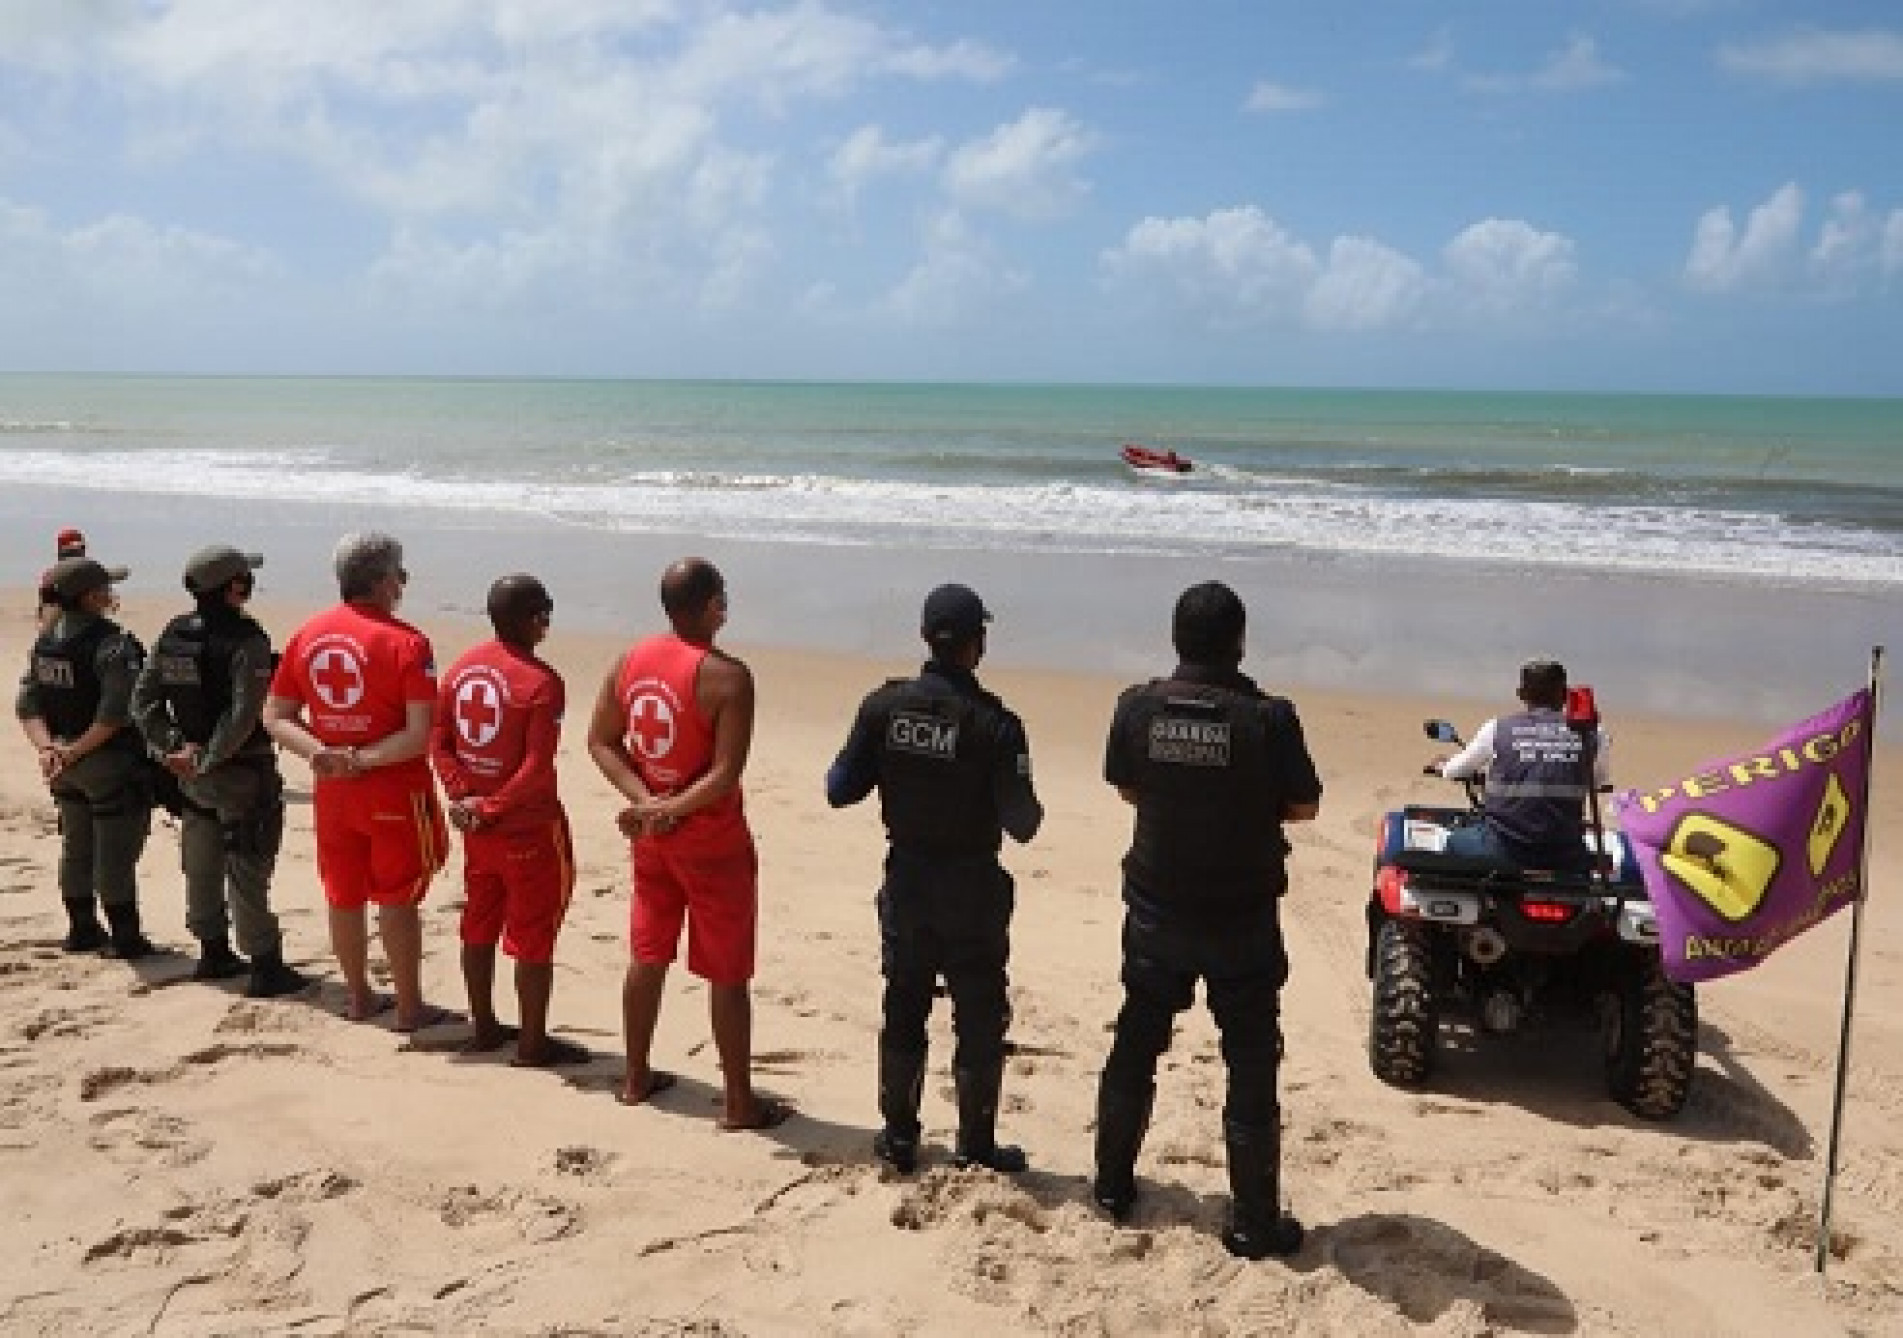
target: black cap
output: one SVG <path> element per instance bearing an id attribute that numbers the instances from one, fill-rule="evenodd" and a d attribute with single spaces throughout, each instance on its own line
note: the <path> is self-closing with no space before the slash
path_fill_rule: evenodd
<path id="1" fill-rule="evenodd" d="M 45 583 L 64 599 L 76 599 L 95 590 L 106 587 L 126 579 L 130 573 L 124 566 L 108 567 L 91 558 L 70 557 L 61 560 L 49 571 Z"/>
<path id="2" fill-rule="evenodd" d="M 934 589 L 925 600 L 921 616 L 921 631 L 929 641 L 962 641 L 981 632 L 992 617 L 975 591 L 961 584 L 945 584 Z"/>

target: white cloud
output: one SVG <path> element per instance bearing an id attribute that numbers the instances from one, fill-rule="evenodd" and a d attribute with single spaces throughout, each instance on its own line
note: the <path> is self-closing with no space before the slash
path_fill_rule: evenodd
<path id="1" fill-rule="evenodd" d="M 1624 81 L 1628 77 L 1623 70 L 1605 61 L 1600 55 L 1596 39 L 1582 34 L 1575 34 L 1531 73 L 1472 75 L 1464 83 L 1475 91 L 1494 93 L 1529 91 L 1543 93 L 1571 93 Z"/>
<path id="2" fill-rule="evenodd" d="M 1189 318 L 1217 328 L 1253 325 L 1301 326 L 1315 330 L 1365 332 L 1407 327 L 1452 328 L 1481 319 L 1492 325 L 1527 313 L 1549 313 L 1576 280 L 1573 241 L 1518 220 L 1489 219 L 1466 228 L 1443 249 L 1441 273 L 1432 273 L 1417 260 L 1372 238 L 1339 236 L 1322 253 L 1254 206 L 1215 211 L 1204 218 L 1146 218 L 1131 228 L 1121 244 L 1099 257 L 1108 279 L 1123 289 L 1162 300 Z"/>
<path id="3" fill-rule="evenodd" d="M 1408 67 L 1424 73 L 1437 74 L 1445 73 L 1452 69 L 1454 61 L 1454 47 L 1450 34 L 1444 29 L 1435 34 L 1422 49 L 1406 59 L 1405 63 Z"/>
<path id="4" fill-rule="evenodd" d="M 1721 68 L 1736 74 L 1794 85 L 1842 82 L 1903 81 L 1903 34 L 1880 30 L 1856 32 L 1807 31 L 1748 43 L 1728 43 L 1720 47 L 1716 58 Z"/>
<path id="5" fill-rule="evenodd" d="M 88 76 L 128 111 L 129 154 L 155 164 L 229 148 L 314 170 L 315 187 L 370 206 L 399 238 L 384 272 L 457 274 L 488 263 L 502 277 L 542 268 L 567 251 L 575 273 L 672 249 L 720 268 L 719 288 L 770 252 L 758 240 L 778 163 L 740 147 L 730 126 L 762 109 L 772 116 L 817 101 L 838 100 L 869 79 L 993 80 L 1012 68 L 1010 58 L 971 40 L 927 46 L 825 0 L 797 0 L 770 10 L 673 0 L 331 0 L 176 0 L 163 6 L 128 0 L 0 7 L 0 23 L 21 36 L 32 19 L 35 43 L 0 44 L 0 56 L 55 70 L 54 52 L 85 51 Z M 1064 174 L 1065 143 L 1044 144 L 1045 179 L 1018 181 L 1028 207 L 1051 208 L 1079 183 Z M 923 150 L 888 144 L 888 158 Z M 982 161 L 972 188 L 982 194 Z"/>
<path id="6" fill-rule="evenodd" d="M 1028 275 L 1000 261 L 988 243 L 959 212 L 947 210 L 935 217 L 927 228 L 923 257 L 878 304 L 876 313 L 903 326 L 945 328 L 983 311 L 998 299 L 1023 290 L 1029 283 Z"/>
<path id="7" fill-rule="evenodd" d="M 1268 81 L 1256 81 L 1244 103 L 1245 111 L 1264 113 L 1306 110 L 1322 105 L 1322 97 L 1314 92 Z"/>
<path id="8" fill-rule="evenodd" d="M 1361 238 L 1342 237 L 1331 243 L 1327 265 L 1310 289 L 1303 310 L 1309 323 L 1320 330 L 1363 331 L 1391 328 L 1403 323 L 1419 308 L 1429 289 L 1422 267 L 1411 258 L 1380 243 Z"/>
<path id="9" fill-rule="evenodd" d="M 1726 205 L 1707 211 L 1698 221 L 1684 276 L 1690 286 L 1704 291 L 1722 292 L 1774 282 L 1785 272 L 1795 256 L 1804 209 L 1803 192 L 1793 183 L 1787 183 L 1752 211 L 1741 235 Z"/>
<path id="10" fill-rule="evenodd" d="M 923 80 L 957 78 L 979 83 L 995 83 L 1017 68 L 1014 58 L 982 44 L 968 40 L 959 40 L 941 48 L 910 46 L 892 52 L 881 61 L 882 67 L 890 72 Z"/>
<path id="11" fill-rule="evenodd" d="M 1600 56 L 1596 40 L 1588 36 L 1576 34 L 1570 37 L 1565 47 L 1551 57 L 1543 68 L 1530 77 L 1529 83 L 1536 89 L 1559 92 L 1579 90 L 1623 81 L 1626 77 L 1624 71 L 1604 61 Z"/>
<path id="12" fill-rule="evenodd" d="M 1262 322 L 1300 312 L 1322 267 L 1311 249 L 1255 206 L 1214 211 L 1205 218 L 1146 218 L 1129 230 L 1122 244 L 1103 253 L 1103 265 L 1114 280 L 1133 286 L 1156 289 L 1218 324 Z"/>
<path id="13" fill-rule="evenodd" d="M 1098 137 L 1063 111 L 1035 106 L 1015 121 L 999 127 L 986 137 L 954 150 L 944 172 L 944 185 L 955 200 L 967 207 L 988 209 L 1027 219 L 1049 219 L 1068 213 L 1090 189 L 1075 170 L 1078 164 L 1098 147 Z"/>
<path id="14" fill-rule="evenodd" d="M 937 137 L 905 142 L 888 141 L 882 127 L 867 124 L 852 132 L 831 155 L 827 163 L 827 174 L 852 198 L 869 181 L 880 177 L 929 171 L 938 161 L 943 151 L 943 141 Z"/>
<path id="15" fill-rule="evenodd" d="M 1728 207 L 1712 207 L 1698 221 L 1683 277 L 1690 287 L 1706 292 L 1797 291 L 1808 284 L 1814 295 L 1850 299 L 1862 294 L 1873 277 L 1889 278 L 1903 271 L 1903 209 L 1893 209 L 1886 215 L 1872 208 L 1861 190 L 1842 191 L 1831 199 L 1809 247 L 1803 240 L 1806 207 L 1803 191 L 1794 183 L 1788 183 L 1751 211 L 1742 231 L 1736 226 Z"/>
<path id="16" fill-rule="evenodd" d="M 1816 244 L 1809 255 L 1812 266 L 1827 283 L 1839 284 L 1851 281 L 1858 271 L 1875 260 L 1879 236 L 1879 221 L 1868 212 L 1862 193 L 1853 191 L 1840 194 L 1832 200 L 1829 215 L 1824 221 Z"/>
<path id="17" fill-rule="evenodd" d="M 33 296 L 44 310 L 68 308 L 88 311 L 107 328 L 113 315 L 190 319 L 240 304 L 260 284 L 281 277 L 281 268 L 267 252 L 202 231 L 158 224 L 127 214 L 114 214 L 67 229 L 60 229 L 40 211 L 0 200 L 0 274 L 13 302 Z"/>
<path id="18" fill-rule="evenodd" d="M 1518 311 L 1547 304 L 1571 286 L 1576 276 L 1575 244 L 1558 233 L 1540 231 L 1520 220 L 1490 218 L 1464 228 L 1442 251 L 1447 272 L 1458 299 L 1484 311 L 1497 313 Z"/>

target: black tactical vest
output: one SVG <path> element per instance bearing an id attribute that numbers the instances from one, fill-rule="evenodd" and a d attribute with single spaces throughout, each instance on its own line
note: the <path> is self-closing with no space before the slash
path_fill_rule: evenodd
<path id="1" fill-rule="evenodd" d="M 1514 858 L 1531 863 L 1575 863 L 1584 858 L 1582 808 L 1588 796 L 1589 779 L 1584 736 L 1569 726 L 1560 710 L 1544 709 L 1498 718 L 1495 724 L 1494 756 L 1488 770 L 1484 798 L 1487 821 L 1503 838 Z"/>
<path id="2" fill-rule="evenodd" d="M 1285 890 L 1287 846 L 1279 819 L 1285 797 L 1276 790 L 1269 753 L 1269 715 L 1274 699 L 1225 687 L 1159 679 L 1133 695 L 1126 708 L 1124 745 L 1133 753 L 1138 797 L 1134 836 L 1123 867 L 1132 892 L 1158 906 L 1191 915 L 1212 915 L 1256 906 Z"/>
<path id="3" fill-rule="evenodd" d="M 32 664 L 37 700 L 43 720 L 56 739 L 73 739 L 84 733 L 95 719 L 103 693 L 94 659 L 107 637 L 122 630 L 105 618 L 93 618 L 78 632 L 61 639 L 54 637 L 58 625 L 41 634 L 33 647 Z"/>
<path id="4" fill-rule="evenodd" d="M 186 740 L 203 745 L 209 742 L 217 723 L 233 701 L 232 664 L 238 650 L 245 640 L 265 637 L 262 627 L 247 615 L 209 621 L 200 611 L 175 617 L 163 630 L 152 651 L 167 708 Z M 257 725 L 238 751 L 251 751 L 268 746 L 261 724 Z"/>
<path id="5" fill-rule="evenodd" d="M 1002 706 L 988 693 L 978 698 L 930 691 L 916 680 L 892 680 L 875 697 L 880 738 L 879 783 L 882 815 L 892 846 L 910 853 L 947 857 L 995 854 L 1002 844 L 1001 826 L 992 789 L 998 719 Z"/>

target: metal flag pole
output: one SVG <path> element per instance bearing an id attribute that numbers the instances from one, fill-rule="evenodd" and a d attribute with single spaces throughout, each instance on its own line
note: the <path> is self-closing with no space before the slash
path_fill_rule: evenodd
<path id="1" fill-rule="evenodd" d="M 1852 910 L 1840 1028 L 1839 1050 L 1826 1159 L 1825 1177 L 1820 1202 L 1814 1271 L 1824 1275 L 1830 1251 L 1830 1226 L 1846 1089 L 1863 912 L 1869 891 L 1869 850 L 1873 824 L 1869 811 L 1869 796 L 1873 792 L 1877 726 L 1880 717 L 1883 646 L 1872 647 L 1869 676 L 1871 698 L 1870 725 L 1865 741 L 1866 763 L 1864 772 L 1865 806 L 1859 869 L 1861 883 Z"/>

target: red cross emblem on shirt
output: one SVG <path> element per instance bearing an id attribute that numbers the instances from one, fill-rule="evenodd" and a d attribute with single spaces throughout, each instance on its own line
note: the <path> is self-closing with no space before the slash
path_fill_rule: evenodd
<path id="1" fill-rule="evenodd" d="M 663 757 L 671 750 L 676 738 L 676 724 L 673 709 L 663 697 L 652 693 L 644 693 L 629 701 L 627 738 L 642 758 L 655 759 Z"/>
<path id="2" fill-rule="evenodd" d="M 363 674 L 354 657 L 346 649 L 331 647 L 316 652 L 310 663 L 310 679 L 313 687 L 326 705 L 335 710 L 344 710 L 356 705 L 363 697 L 364 683 Z"/>
<path id="3" fill-rule="evenodd" d="M 481 679 L 470 679 L 459 685 L 456 696 L 455 719 L 459 733 L 467 744 L 474 748 L 481 748 L 493 741 L 500 729 L 501 712 L 496 691 L 490 683 Z"/>

